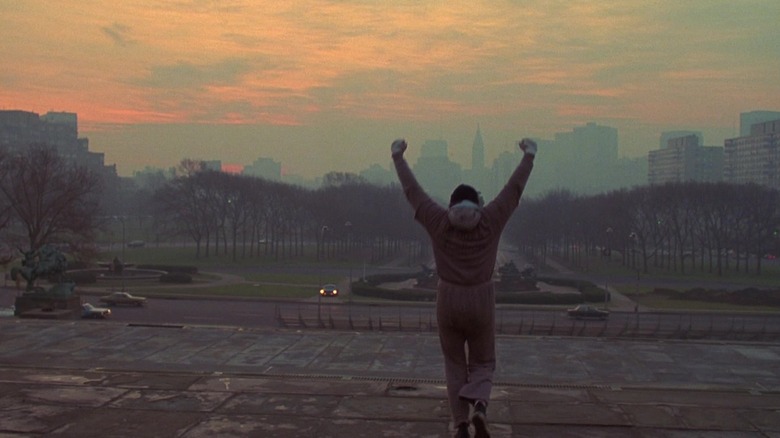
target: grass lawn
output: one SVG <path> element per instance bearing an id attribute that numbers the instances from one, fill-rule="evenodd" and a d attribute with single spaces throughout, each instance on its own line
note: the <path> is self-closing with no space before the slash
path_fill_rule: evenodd
<path id="1" fill-rule="evenodd" d="M 754 273 L 734 272 L 734 265 L 732 260 L 731 270 L 720 276 L 688 268 L 685 274 L 677 272 L 662 270 L 653 271 L 647 274 L 641 272 L 642 286 L 632 279 L 636 277 L 636 271 L 627 266 L 623 266 L 619 257 L 613 254 L 612 260 L 596 256 L 580 263 L 579 267 L 568 265 L 572 270 L 581 272 L 585 275 L 604 276 L 613 277 L 617 280 L 610 283 L 610 287 L 627 296 L 642 306 L 658 309 L 675 310 L 704 310 L 780 312 L 780 308 L 765 306 L 755 306 L 741 305 L 718 302 L 675 299 L 671 297 L 652 293 L 654 286 L 648 286 L 654 278 L 660 281 L 673 281 L 677 280 L 694 285 L 698 282 L 709 284 L 721 282 L 732 284 L 739 284 L 760 289 L 776 289 L 780 283 L 780 263 L 774 262 L 762 263 L 762 272 L 759 276 Z"/>
<path id="2" fill-rule="evenodd" d="M 297 285 L 274 285 L 241 283 L 243 284 L 231 284 L 208 287 L 195 287 L 189 288 L 185 286 L 167 287 L 152 286 L 148 287 L 134 289 L 139 294 L 144 294 L 148 296 L 160 295 L 201 296 L 224 297 L 259 298 L 279 298 L 302 299 L 316 296 L 316 291 L 309 287 Z"/>

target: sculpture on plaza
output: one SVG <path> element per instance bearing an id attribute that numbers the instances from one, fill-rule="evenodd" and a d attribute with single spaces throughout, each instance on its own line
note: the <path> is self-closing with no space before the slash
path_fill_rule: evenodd
<path id="1" fill-rule="evenodd" d="M 61 282 L 61 277 L 67 267 L 67 260 L 64 254 L 54 247 L 50 245 L 44 245 L 36 249 L 28 251 L 23 251 L 20 247 L 20 251 L 24 256 L 22 262 L 22 266 L 13 268 L 11 272 L 11 279 L 18 281 L 20 277 L 27 282 L 25 290 L 25 294 L 29 294 L 66 297 L 72 295 L 75 285 L 73 282 Z M 44 278 L 55 279 L 58 281 L 48 290 L 41 287 L 36 287 L 35 283 L 38 278 Z"/>

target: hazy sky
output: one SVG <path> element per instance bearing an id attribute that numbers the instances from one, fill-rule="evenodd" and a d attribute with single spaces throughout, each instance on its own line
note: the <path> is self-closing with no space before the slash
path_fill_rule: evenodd
<path id="1" fill-rule="evenodd" d="M 443 138 L 450 143 L 450 156 L 466 166 L 477 125 L 481 126 L 489 161 L 524 135 L 547 139 L 590 121 L 618 128 L 621 156 L 640 156 L 657 147 L 660 132 L 679 129 L 702 131 L 707 145 L 722 145 L 724 138 L 737 136 L 739 112 L 763 109 L 780 111 L 780 0 L 488 0 L 484 1 L 374 0 L 132 0 L 0 0 L 0 108 L 42 112 L 52 111 L 78 112 L 81 136 L 90 137 L 90 150 L 106 153 L 106 163 L 116 163 L 122 176 L 146 166 L 171 167 L 185 157 L 246 164 L 263 155 L 282 162 L 285 172 L 318 176 L 330 169 L 358 171 L 375 162 L 387 166 L 390 141 L 401 136 L 408 138 L 410 159 L 415 160 L 423 140 Z"/>

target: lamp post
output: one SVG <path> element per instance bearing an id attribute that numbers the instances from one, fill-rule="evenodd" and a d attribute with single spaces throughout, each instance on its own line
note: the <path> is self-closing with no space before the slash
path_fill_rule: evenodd
<path id="1" fill-rule="evenodd" d="M 351 316 L 352 290 L 352 261 L 350 260 L 351 250 L 350 240 L 351 236 L 352 229 L 352 225 L 351 221 L 346 221 L 344 225 L 347 231 L 347 254 L 349 266 L 348 289 L 348 308 Z"/>
<path id="2" fill-rule="evenodd" d="M 120 267 L 119 274 L 121 278 L 121 286 L 123 293 L 125 290 L 125 280 L 124 273 L 125 255 L 126 239 L 126 235 L 125 216 L 114 216 L 114 219 L 120 221 L 122 226 L 122 235 L 121 254 L 121 258 L 120 263 L 122 266 Z"/>
<path id="3" fill-rule="evenodd" d="M 629 235 L 629 239 L 631 243 L 631 261 L 634 268 L 636 272 L 637 281 L 639 280 L 640 274 L 639 266 L 637 263 L 637 254 L 638 250 L 636 248 L 639 238 L 636 232 L 632 231 Z"/>
<path id="4" fill-rule="evenodd" d="M 319 281 L 318 300 L 317 313 L 318 318 L 318 323 L 322 328 L 324 325 L 321 316 L 321 303 L 323 283 L 322 277 L 323 275 L 323 269 L 320 263 L 319 270 Z M 329 230 L 327 226 L 322 226 L 320 232 L 320 240 L 324 250 L 324 239 L 325 233 Z"/>
<path id="5" fill-rule="evenodd" d="M 612 227 L 608 227 L 606 230 L 607 237 L 607 241 L 606 254 L 608 258 L 607 260 L 610 261 L 611 259 L 611 236 L 613 232 Z M 605 310 L 608 306 L 609 296 L 609 270 L 606 274 L 605 285 L 605 289 L 604 304 Z M 609 264 L 607 264 L 607 269 L 609 269 Z"/>

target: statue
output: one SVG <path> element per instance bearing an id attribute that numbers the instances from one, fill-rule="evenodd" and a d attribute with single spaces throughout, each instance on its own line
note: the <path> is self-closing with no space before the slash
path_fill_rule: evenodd
<path id="1" fill-rule="evenodd" d="M 523 267 L 522 271 L 518 269 L 514 262 L 511 260 L 498 268 L 499 276 L 500 280 L 496 283 L 498 291 L 507 292 L 533 291 L 538 290 L 537 286 L 536 271 L 533 265 L 527 264 Z"/>
<path id="2" fill-rule="evenodd" d="M 115 273 L 121 275 L 123 271 L 124 267 L 124 263 L 116 256 L 113 260 L 110 267 L 110 270 Z"/>
<path id="3" fill-rule="evenodd" d="M 56 284 L 48 291 L 40 287 L 35 287 L 36 278 L 45 277 L 60 279 L 62 274 L 67 268 L 67 259 L 61 252 L 51 245 L 43 245 L 37 249 L 28 251 L 19 250 L 24 255 L 21 268 L 16 267 L 11 270 L 11 279 L 18 281 L 19 277 L 23 278 L 27 283 L 25 293 L 29 294 L 48 295 L 65 297 L 72 294 L 76 284 L 67 282 Z"/>

